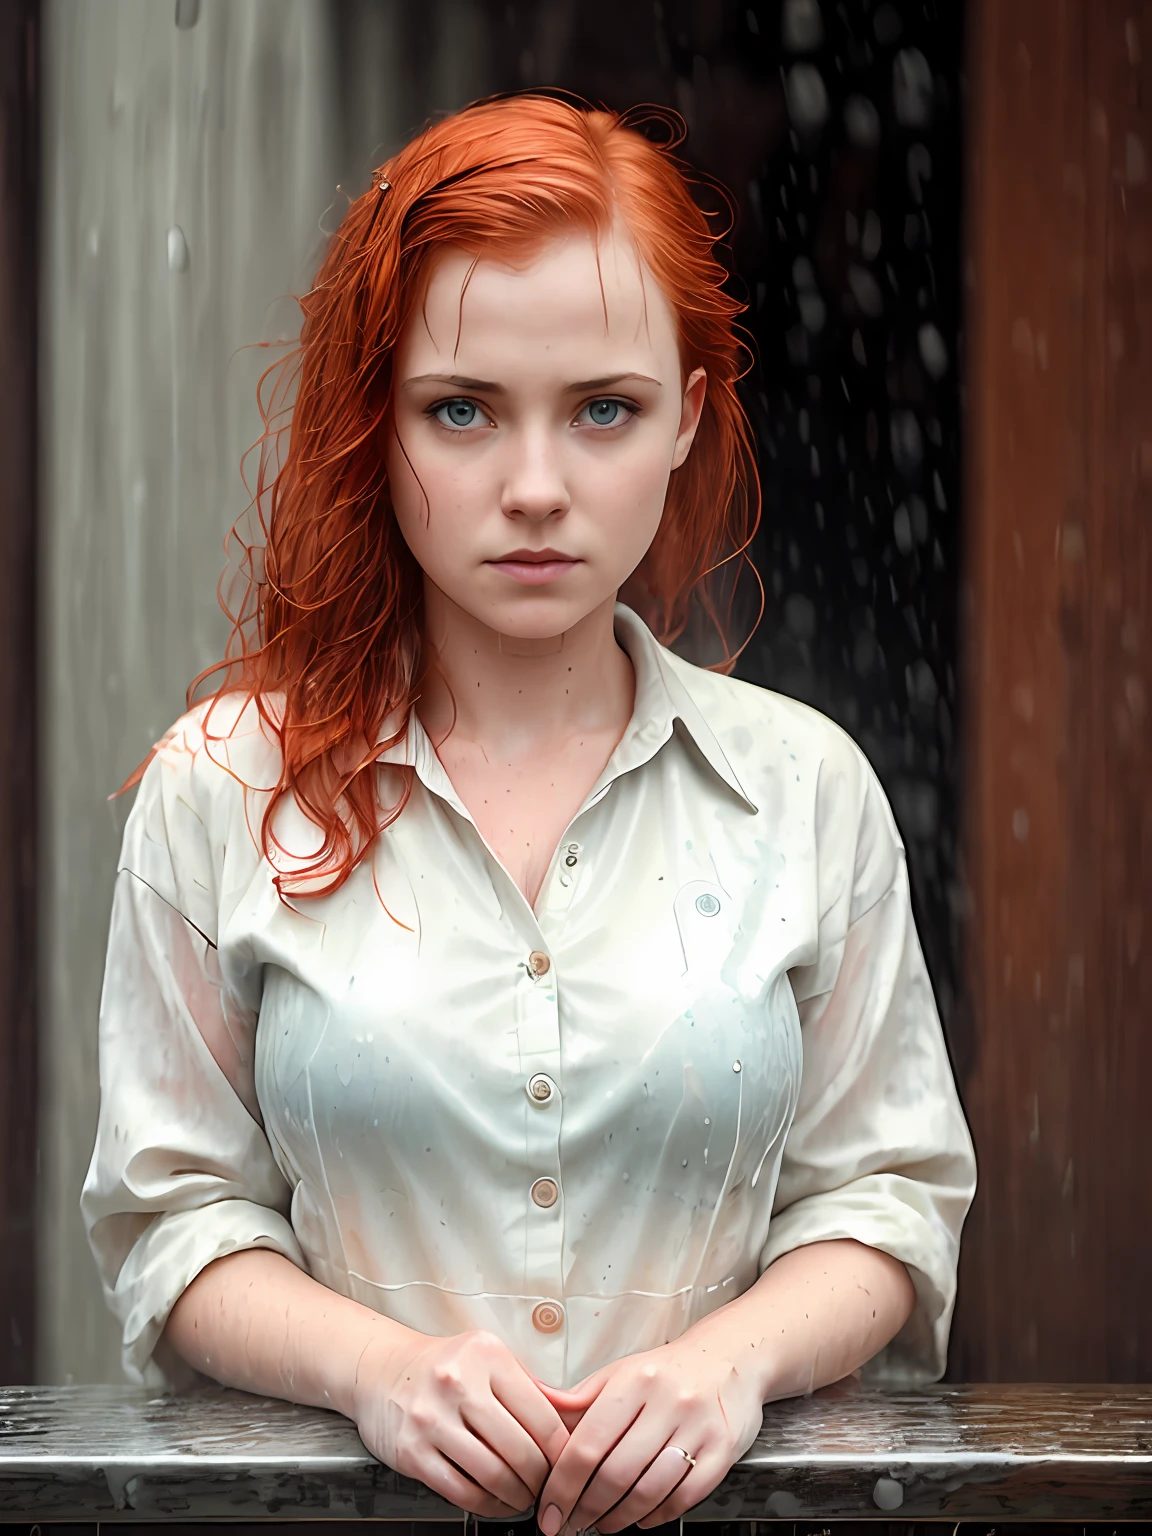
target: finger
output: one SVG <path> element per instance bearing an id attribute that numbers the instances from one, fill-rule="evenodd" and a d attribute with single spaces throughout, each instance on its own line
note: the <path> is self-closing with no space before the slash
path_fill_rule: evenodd
<path id="1" fill-rule="evenodd" d="M 674 1443 L 660 1449 L 611 1511 L 597 1522 L 599 1529 L 607 1536 L 647 1516 L 667 1501 L 694 1470 Z"/>
<path id="2" fill-rule="evenodd" d="M 572 1510 L 587 1484 L 605 1457 L 626 1433 L 644 1406 L 634 1391 L 624 1395 L 608 1397 L 602 1394 L 589 1408 L 558 1457 L 539 1497 L 540 1515 L 537 1522 L 545 1536 L 553 1536 L 570 1517 Z"/>
<path id="3" fill-rule="evenodd" d="M 460 1421 L 450 1422 L 439 1428 L 436 1438 L 436 1448 L 479 1487 L 504 1503 L 513 1511 L 524 1512 L 534 1503 L 534 1495 L 509 1465 Z"/>
<path id="4" fill-rule="evenodd" d="M 546 1383 L 539 1384 L 551 1401 L 562 1401 L 567 1405 L 578 1402 L 589 1403 L 597 1396 L 605 1383 L 610 1378 L 619 1362 L 614 1362 L 607 1366 L 602 1367 L 568 1389 L 553 1387 Z"/>
<path id="5" fill-rule="evenodd" d="M 417 1475 L 429 1489 L 443 1497 L 459 1508 L 486 1517 L 510 1517 L 520 1513 L 480 1487 L 433 1447 L 428 1449 L 426 1462 L 417 1469 Z"/>
<path id="6" fill-rule="evenodd" d="M 493 1370 L 490 1379 L 490 1388 L 495 1398 L 532 1439 L 547 1460 L 549 1466 L 554 1466 L 569 1437 L 569 1430 L 559 1412 L 536 1382 L 512 1356 L 508 1361 Z"/>
<path id="7" fill-rule="evenodd" d="M 644 1508 L 644 1512 L 665 1498 L 688 1469 L 688 1464 L 680 1453 L 675 1453 L 675 1466 L 670 1463 L 665 1448 L 673 1435 L 666 1415 L 650 1411 L 641 1414 L 602 1462 L 582 1492 L 569 1518 L 575 1529 L 581 1530 L 598 1523 L 601 1517 L 642 1484 L 651 1487 L 653 1498 Z M 652 1471 L 662 1468 L 663 1477 L 651 1482 Z"/>
<path id="8" fill-rule="evenodd" d="M 594 1389 L 583 1396 L 577 1395 L 576 1389 L 565 1390 L 553 1388 L 544 1383 L 540 1384 L 542 1390 L 556 1409 L 569 1434 L 573 1431 L 595 1398 L 603 1383 L 597 1382 Z"/>
<path id="9" fill-rule="evenodd" d="M 468 1428 L 514 1471 L 529 1491 L 533 1499 L 539 1492 L 551 1468 L 551 1462 L 528 1432 L 494 1395 L 478 1403 L 461 1405 L 461 1420 Z"/>
<path id="10" fill-rule="evenodd" d="M 697 1464 L 665 1500 L 652 1509 L 648 1515 L 627 1517 L 646 1529 L 679 1518 L 686 1511 L 698 1504 L 716 1488 L 728 1473 L 731 1464 L 721 1455 L 714 1452 L 698 1457 Z M 612 1519 L 617 1518 L 614 1511 Z M 614 1526 L 614 1530 L 622 1528 Z"/>

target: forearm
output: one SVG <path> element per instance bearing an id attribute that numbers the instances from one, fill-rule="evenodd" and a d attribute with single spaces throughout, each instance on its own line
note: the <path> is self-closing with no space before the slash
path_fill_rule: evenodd
<path id="1" fill-rule="evenodd" d="M 791 1251 L 773 1263 L 747 1292 L 695 1324 L 683 1337 L 698 1340 L 702 1348 L 731 1360 L 738 1370 L 751 1372 L 762 1386 L 762 1402 L 808 1393 L 850 1375 L 888 1343 L 904 1325 L 915 1306 L 915 1291 L 905 1266 L 891 1256 L 848 1239 L 811 1244 Z"/>
<path id="2" fill-rule="evenodd" d="M 311 1406 L 329 1407 L 353 1418 L 355 1390 L 361 1373 L 386 1369 L 388 1359 L 418 1343 L 424 1336 L 328 1289 L 279 1254 L 264 1250 L 245 1250 L 213 1261 L 191 1282 L 174 1306 L 164 1333 L 165 1341 L 190 1365 L 222 1384 Z"/>

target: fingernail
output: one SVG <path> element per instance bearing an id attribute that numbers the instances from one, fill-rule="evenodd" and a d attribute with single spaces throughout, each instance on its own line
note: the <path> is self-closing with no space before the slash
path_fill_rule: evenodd
<path id="1" fill-rule="evenodd" d="M 557 1536 L 562 1523 L 562 1515 L 558 1506 L 550 1504 L 539 1521 L 540 1528 L 545 1536 Z"/>

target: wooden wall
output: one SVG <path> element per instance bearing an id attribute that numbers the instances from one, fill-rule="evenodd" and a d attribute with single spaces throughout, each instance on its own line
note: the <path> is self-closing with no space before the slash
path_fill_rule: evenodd
<path id="1" fill-rule="evenodd" d="M 1152 1380 L 1152 65 L 1152 0 L 973 0 L 970 18 L 967 526 L 967 854 L 973 903 L 969 971 L 978 1063 L 965 1093 L 981 1158 L 982 1187 L 965 1239 L 951 1373 L 955 1379 Z"/>
<path id="2" fill-rule="evenodd" d="M 5 0 L 0 6 L 0 1384 L 33 1379 L 34 1326 L 36 1031 L 35 993 L 36 873 L 36 521 L 36 293 L 37 289 L 39 44 L 37 0 Z"/>

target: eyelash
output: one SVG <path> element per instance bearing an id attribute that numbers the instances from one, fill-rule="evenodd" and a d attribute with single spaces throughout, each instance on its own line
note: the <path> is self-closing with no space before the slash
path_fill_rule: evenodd
<path id="1" fill-rule="evenodd" d="M 621 421 L 617 421 L 602 427 L 593 426 L 593 430 L 606 432 L 625 424 L 641 413 L 641 407 L 630 401 L 617 397 L 602 396 L 590 399 L 579 409 L 578 416 L 595 404 L 610 403 L 617 405 L 629 414 Z M 480 404 L 469 397 L 454 396 L 445 398 L 433 403 L 426 408 L 425 413 L 430 419 L 435 420 L 438 413 L 446 407 L 455 403 L 466 403 L 473 406 L 491 425 L 491 420 Z M 470 430 L 477 423 L 473 423 L 468 427 L 450 427 L 443 423 L 439 423 L 447 432 L 460 433 Z"/>

